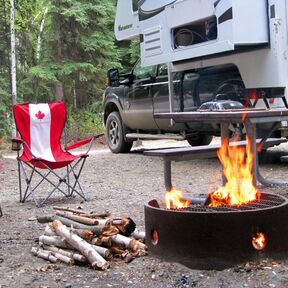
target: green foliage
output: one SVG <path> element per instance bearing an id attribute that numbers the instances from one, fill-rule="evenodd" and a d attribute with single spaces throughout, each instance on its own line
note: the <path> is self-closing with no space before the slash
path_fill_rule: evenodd
<path id="1" fill-rule="evenodd" d="M 46 102 L 55 100 L 55 85 L 62 84 L 64 92 L 64 100 L 69 106 L 73 115 L 69 117 L 70 133 L 81 136 L 103 130 L 102 117 L 102 97 L 107 70 L 112 67 L 116 67 L 129 71 L 139 56 L 139 41 L 116 42 L 114 34 L 114 22 L 116 7 L 116 0 L 84 0 L 80 1 L 70 0 L 15 0 L 15 19 L 17 70 L 17 102 Z M 12 114 L 10 56 L 10 0 L 1 0 L 0 10 L 0 139 L 10 137 L 11 133 Z"/>
<path id="2" fill-rule="evenodd" d="M 68 117 L 67 118 L 67 123 L 66 127 L 67 129 L 67 134 L 69 142 L 75 141 L 100 133 L 104 132 L 104 128 L 102 118 L 102 114 L 99 110 L 96 114 L 94 111 L 89 111 L 81 109 L 76 112 L 73 109 L 72 105 L 70 105 L 67 110 Z M 96 106 L 100 104 L 99 103 L 94 105 Z"/>

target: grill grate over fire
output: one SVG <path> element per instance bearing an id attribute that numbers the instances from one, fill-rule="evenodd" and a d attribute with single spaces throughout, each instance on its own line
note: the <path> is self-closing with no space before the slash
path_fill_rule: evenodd
<path id="1" fill-rule="evenodd" d="M 274 207 L 278 206 L 284 203 L 285 199 L 276 195 L 268 194 L 264 194 L 264 193 L 260 195 L 259 199 L 250 202 L 245 204 L 237 205 L 232 205 L 234 206 L 229 205 L 215 206 L 217 207 L 212 206 L 208 206 L 201 204 L 195 204 L 191 203 L 189 207 L 185 208 L 177 209 L 173 208 L 168 210 L 194 212 L 205 212 L 209 213 L 222 212 L 245 211 L 256 210 Z"/>

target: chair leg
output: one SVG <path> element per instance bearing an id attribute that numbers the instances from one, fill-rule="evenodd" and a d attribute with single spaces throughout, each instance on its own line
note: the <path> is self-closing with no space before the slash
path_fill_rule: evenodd
<path id="1" fill-rule="evenodd" d="M 0 208 L 0 217 L 4 216 L 3 215 L 1 205 Z"/>
<path id="2" fill-rule="evenodd" d="M 40 162 L 47 167 L 48 172 L 43 173 L 33 165 L 29 163 L 18 161 L 19 167 L 19 182 L 20 198 L 20 202 L 24 203 L 26 199 L 30 196 L 32 197 L 37 207 L 41 207 L 51 196 L 56 190 L 57 190 L 67 197 L 68 196 L 73 196 L 73 192 L 77 194 L 86 201 L 87 199 L 86 194 L 79 181 L 80 176 L 87 157 L 83 157 L 78 159 L 74 165 L 69 164 L 63 176 L 57 174 L 44 163 Z M 37 199 L 34 191 L 42 184 L 45 180 L 54 187 L 49 193 L 43 200 Z M 48 177 L 50 174 L 58 178 L 58 183 L 52 182 Z M 32 183 L 32 179 L 35 174 L 39 175 L 42 178 L 38 182 L 34 181 Z M 21 181 L 22 177 L 26 184 L 25 192 L 23 191 Z M 60 187 L 61 183 L 67 185 L 67 190 Z M 70 173 L 72 173 L 74 177 L 74 181 L 70 181 Z M 30 169 L 27 173 L 25 167 Z M 76 167 L 80 165 L 80 168 Z"/>
<path id="3" fill-rule="evenodd" d="M 86 201 L 87 201 L 87 196 L 81 185 L 79 181 L 80 176 L 86 160 L 86 158 L 83 158 L 82 160 L 81 167 L 79 169 L 77 174 L 76 174 L 74 169 L 78 163 L 77 162 L 74 166 L 70 165 L 71 166 L 71 170 L 74 176 L 75 180 L 72 190 L 71 195 L 72 197 L 74 192 L 76 193 Z M 77 184 L 81 192 L 78 192 L 77 188 L 76 190 L 76 186 Z"/>

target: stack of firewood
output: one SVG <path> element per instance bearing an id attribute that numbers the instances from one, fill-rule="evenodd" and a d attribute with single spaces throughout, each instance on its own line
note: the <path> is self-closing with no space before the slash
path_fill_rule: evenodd
<path id="1" fill-rule="evenodd" d="M 31 252 L 36 256 L 40 257 L 53 263 L 61 261 L 71 265 L 75 263 L 86 263 L 91 264 L 92 268 L 104 270 L 110 268 L 110 262 L 120 259 L 125 262 L 129 262 L 138 256 L 146 255 L 147 248 L 144 243 L 145 239 L 145 232 L 137 230 L 135 222 L 130 217 L 114 217 L 109 213 L 97 214 L 84 212 L 81 210 L 68 208 L 54 207 L 56 213 L 52 215 L 37 216 L 38 222 L 47 224 L 45 228 L 44 234 L 39 237 L 39 247 L 32 247 Z"/>

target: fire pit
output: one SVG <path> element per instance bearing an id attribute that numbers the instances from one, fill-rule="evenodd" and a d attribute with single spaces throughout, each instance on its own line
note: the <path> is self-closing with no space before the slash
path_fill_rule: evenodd
<path id="1" fill-rule="evenodd" d="M 257 199 L 248 203 L 237 206 L 233 205 L 225 205 L 214 207 L 191 203 L 187 208 L 177 209 L 173 209 L 161 208 L 156 200 L 149 201 L 145 206 L 146 243 L 149 249 L 150 253 L 163 258 L 169 261 L 179 262 L 191 268 L 202 269 L 222 269 L 241 262 L 255 260 L 266 256 L 281 257 L 288 251 L 288 228 L 286 221 L 288 214 L 288 204 L 286 198 L 276 195 L 265 193 L 261 193 Z"/>

